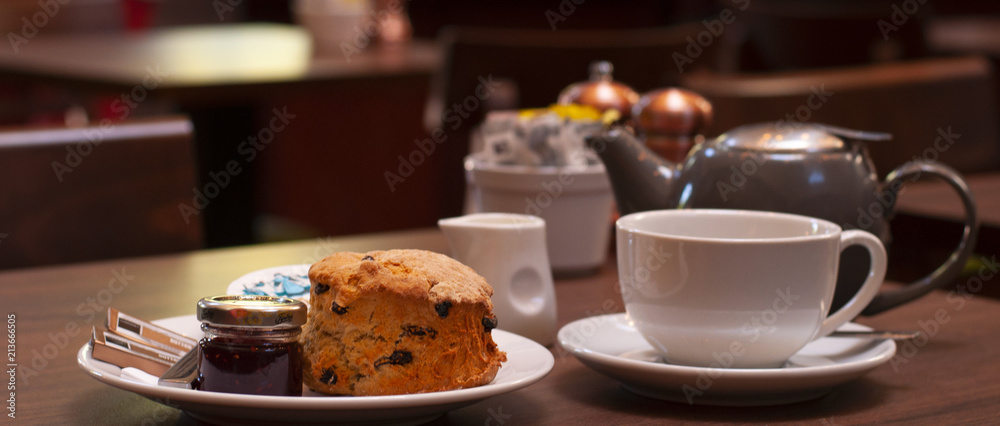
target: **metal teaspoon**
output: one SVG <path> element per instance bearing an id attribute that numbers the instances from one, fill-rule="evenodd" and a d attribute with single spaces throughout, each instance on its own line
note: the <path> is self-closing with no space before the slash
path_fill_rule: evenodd
<path id="1" fill-rule="evenodd" d="M 906 340 L 918 337 L 923 334 L 919 331 L 899 331 L 877 330 L 873 330 L 869 331 L 835 331 L 826 337 L 841 337 L 862 338 L 883 339 Z"/>

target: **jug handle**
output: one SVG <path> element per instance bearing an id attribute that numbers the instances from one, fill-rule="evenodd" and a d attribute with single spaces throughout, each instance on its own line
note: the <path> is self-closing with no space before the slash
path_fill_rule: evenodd
<path id="1" fill-rule="evenodd" d="M 865 308 L 861 315 L 874 315 L 920 297 L 933 290 L 944 287 L 953 281 L 963 269 L 975 246 L 979 228 L 975 200 L 967 184 L 957 171 L 943 164 L 924 161 L 911 161 L 897 168 L 888 175 L 883 190 L 889 192 L 894 200 L 905 179 L 914 180 L 924 173 L 941 178 L 957 192 L 962 201 L 965 213 L 963 237 L 961 241 L 944 263 L 928 275 L 900 289 L 882 292 Z"/>

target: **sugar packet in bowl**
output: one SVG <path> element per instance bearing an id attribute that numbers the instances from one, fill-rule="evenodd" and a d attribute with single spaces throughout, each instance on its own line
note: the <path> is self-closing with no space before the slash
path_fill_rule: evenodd
<path id="1" fill-rule="evenodd" d="M 593 108 L 579 105 L 558 105 L 540 109 L 491 112 L 474 135 L 473 154 L 466 158 L 465 165 L 470 198 L 469 213 L 482 212 L 518 213 L 538 216 L 546 221 L 546 235 L 550 264 L 556 273 L 580 273 L 596 271 L 605 261 L 609 246 L 613 208 L 613 196 L 602 162 L 584 143 L 584 137 L 601 129 L 606 120 L 613 121 L 615 112 L 604 114 Z"/>

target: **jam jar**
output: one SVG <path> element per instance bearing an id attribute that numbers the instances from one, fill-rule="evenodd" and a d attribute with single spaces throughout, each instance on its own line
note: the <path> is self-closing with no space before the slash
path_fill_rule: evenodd
<path id="1" fill-rule="evenodd" d="M 199 342 L 198 372 L 197 385 L 199 390 L 246 394 L 290 396 L 302 396 L 302 374 L 301 347 L 298 341 L 302 326 L 306 321 L 307 307 L 301 301 L 280 297 L 248 295 L 228 295 L 205 298 L 197 303 L 197 316 L 205 335 Z"/>

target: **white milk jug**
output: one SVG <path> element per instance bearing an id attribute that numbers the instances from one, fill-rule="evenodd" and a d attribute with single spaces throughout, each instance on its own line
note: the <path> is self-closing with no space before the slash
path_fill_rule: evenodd
<path id="1" fill-rule="evenodd" d="M 492 300 L 500 329 L 526 337 L 544 345 L 552 345 L 556 331 L 556 310 L 554 286 L 548 258 L 545 234 L 545 223 L 543 219 L 533 216 L 503 213 L 477 213 L 458 217 L 439 220 L 438 225 L 445 235 L 451 248 L 453 258 L 467 265 L 484 277 L 494 290 Z"/>

